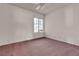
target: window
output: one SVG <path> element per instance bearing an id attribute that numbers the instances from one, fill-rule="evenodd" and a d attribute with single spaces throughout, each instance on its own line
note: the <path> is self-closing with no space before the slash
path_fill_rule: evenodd
<path id="1" fill-rule="evenodd" d="M 43 30 L 43 19 L 39 19 L 39 32 L 42 32 Z"/>
<path id="2" fill-rule="evenodd" d="M 38 32 L 38 18 L 34 18 L 34 32 Z"/>
<path id="3" fill-rule="evenodd" d="M 34 19 L 34 32 L 43 32 L 43 19 L 35 18 Z"/>

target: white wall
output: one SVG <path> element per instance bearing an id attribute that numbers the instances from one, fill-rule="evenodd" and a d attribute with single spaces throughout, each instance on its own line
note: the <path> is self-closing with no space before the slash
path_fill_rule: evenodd
<path id="1" fill-rule="evenodd" d="M 73 5 L 58 9 L 59 10 L 54 11 L 47 15 L 46 14 L 45 21 L 45 29 L 46 35 L 47 37 L 61 41 L 62 41 L 73 44 L 78 45 L 79 45 L 79 25 L 78 27 L 79 23 L 79 4 L 73 4 Z"/>
<path id="2" fill-rule="evenodd" d="M 22 41 L 29 40 L 35 38 L 33 31 L 33 19 L 34 17 L 38 17 L 39 15 L 40 18 L 44 18 L 44 16 L 37 13 L 36 13 L 26 10 L 19 8 L 18 7 L 7 4 L 0 4 L 0 45 L 3 45 L 17 42 Z M 39 36 L 38 32 L 37 35 L 38 37 L 43 36 L 42 32 Z"/>
<path id="3" fill-rule="evenodd" d="M 0 4 L 0 45 L 3 45 L 17 42 L 22 41 L 29 40 L 35 38 L 41 37 L 44 36 L 44 33 L 33 33 L 33 18 L 35 17 L 44 18 L 44 16 L 37 13 L 22 9 L 15 6 L 14 6 L 7 4 Z M 78 21 L 79 17 L 79 5 L 71 5 L 73 6 L 68 6 L 64 8 L 62 8 L 50 13 L 51 14 L 46 15 L 45 20 L 45 29 L 46 35 L 47 37 L 61 41 L 67 42 L 72 44 L 79 45 L 79 29 L 78 24 L 79 26 L 79 19 Z"/>

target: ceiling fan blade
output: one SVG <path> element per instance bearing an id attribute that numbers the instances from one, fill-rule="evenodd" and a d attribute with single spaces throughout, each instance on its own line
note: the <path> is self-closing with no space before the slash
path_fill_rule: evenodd
<path id="1" fill-rule="evenodd" d="M 35 9 L 38 10 L 39 10 L 43 7 L 45 3 L 41 3 L 37 5 Z"/>
<path id="2" fill-rule="evenodd" d="M 36 10 L 39 10 L 41 7 L 39 4 L 36 8 Z"/>

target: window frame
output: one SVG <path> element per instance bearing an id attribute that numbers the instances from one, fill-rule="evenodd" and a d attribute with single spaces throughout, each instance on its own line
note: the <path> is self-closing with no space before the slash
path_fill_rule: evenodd
<path id="1" fill-rule="evenodd" d="M 44 30 L 44 19 L 43 18 L 39 18 L 35 17 L 33 19 L 33 31 L 34 33 L 43 32 Z M 35 26 L 34 23 L 35 25 L 34 20 L 36 18 L 38 19 L 38 30 L 39 31 L 35 32 L 35 28 L 34 27 Z M 43 20 L 42 23 L 42 30 L 40 30 L 40 24 L 39 26 L 40 22 L 40 19 Z"/>

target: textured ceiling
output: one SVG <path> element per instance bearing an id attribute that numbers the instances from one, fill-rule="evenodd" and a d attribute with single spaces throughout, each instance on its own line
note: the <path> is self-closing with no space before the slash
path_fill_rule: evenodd
<path id="1" fill-rule="evenodd" d="M 36 3 L 12 3 L 12 5 L 14 5 L 18 7 L 19 7 L 30 10 L 36 12 L 43 14 L 47 14 L 50 13 L 50 12 L 63 7 L 70 5 L 71 4 L 65 3 L 40 3 L 41 7 L 40 9 L 35 9 L 38 7 L 39 3 L 35 4 Z"/>

